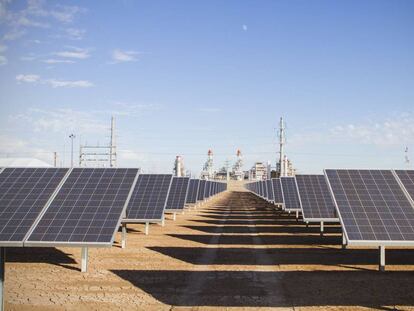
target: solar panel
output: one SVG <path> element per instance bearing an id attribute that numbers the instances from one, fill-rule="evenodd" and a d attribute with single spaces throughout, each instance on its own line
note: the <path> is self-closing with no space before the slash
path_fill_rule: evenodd
<path id="1" fill-rule="evenodd" d="M 414 245 L 414 208 L 395 177 L 390 170 L 324 170 L 334 197 L 334 201 L 347 239 L 350 244 L 357 244 L 377 246 L 394 245 Z"/>
<path id="2" fill-rule="evenodd" d="M 0 246 L 22 246 L 24 239 L 54 193 L 64 178 L 69 169 L 62 168 L 4 168 L 0 175 Z"/>
<path id="3" fill-rule="evenodd" d="M 282 195 L 283 196 L 284 208 L 287 211 L 300 211 L 300 203 L 297 189 L 295 179 L 294 177 L 281 177 Z"/>
<path id="4" fill-rule="evenodd" d="M 200 201 L 204 200 L 204 196 L 206 184 L 206 180 L 200 180 L 199 184 L 199 188 L 197 198 L 198 201 Z"/>
<path id="5" fill-rule="evenodd" d="M 186 201 L 188 191 L 189 179 L 188 177 L 173 177 L 167 201 L 166 210 L 180 210 L 184 209 L 184 208 Z"/>
<path id="6" fill-rule="evenodd" d="M 204 198 L 209 198 L 210 194 L 210 193 L 211 182 L 210 181 L 206 181 L 204 192 Z"/>
<path id="7" fill-rule="evenodd" d="M 273 191 L 274 197 L 274 202 L 277 204 L 283 204 L 283 198 L 281 186 L 280 180 L 279 178 L 275 178 L 273 179 L 272 180 Z"/>
<path id="8" fill-rule="evenodd" d="M 266 199 L 268 199 L 268 192 L 267 185 L 266 181 L 261 181 L 261 182 L 263 189 L 263 197 Z"/>
<path id="9" fill-rule="evenodd" d="M 394 171 L 404 188 L 409 195 L 412 201 L 413 200 L 414 202 L 414 170 L 396 170 Z"/>
<path id="10" fill-rule="evenodd" d="M 108 246 L 112 245 L 114 236 L 119 227 L 121 218 L 138 171 L 137 169 L 91 168 L 74 168 L 54 198 L 29 237 L 25 245 L 31 246 L 46 245 L 69 245 Z"/>
<path id="11" fill-rule="evenodd" d="M 195 179 L 191 179 L 189 182 L 189 187 L 186 203 L 190 204 L 194 204 L 197 203 L 197 198 L 200 181 L 201 180 Z"/>
<path id="12" fill-rule="evenodd" d="M 169 191 L 172 180 L 172 174 L 140 174 L 127 208 L 126 218 L 122 222 L 132 222 L 161 221 L 164 216 L 164 212 Z"/>
<path id="13" fill-rule="evenodd" d="M 267 197 L 269 201 L 274 201 L 274 194 L 273 190 L 272 181 L 273 180 L 269 179 L 267 181 L 266 179 L 266 184 L 268 195 Z"/>
<path id="14" fill-rule="evenodd" d="M 328 186 L 324 175 L 295 175 L 296 180 L 304 221 L 309 222 L 332 221 L 338 221 L 335 211 L 335 206 Z"/>
<path id="15" fill-rule="evenodd" d="M 262 197 L 263 197 L 264 192 L 263 190 L 263 186 L 261 181 L 259 181 L 257 182 L 258 188 L 258 195 Z"/>

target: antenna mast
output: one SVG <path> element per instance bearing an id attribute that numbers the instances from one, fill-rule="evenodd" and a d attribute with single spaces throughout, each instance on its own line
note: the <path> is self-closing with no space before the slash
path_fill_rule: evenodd
<path id="1" fill-rule="evenodd" d="M 286 174 L 284 166 L 284 150 L 285 138 L 285 134 L 284 132 L 285 128 L 284 124 L 283 117 L 280 118 L 279 137 L 279 146 L 280 150 L 279 151 L 280 155 L 279 160 L 279 168 L 280 176 L 286 176 Z"/>

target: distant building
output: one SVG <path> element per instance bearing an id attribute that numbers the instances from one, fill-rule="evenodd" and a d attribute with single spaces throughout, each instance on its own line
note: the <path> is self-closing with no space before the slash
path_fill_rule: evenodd
<path id="1" fill-rule="evenodd" d="M 267 178 L 267 165 L 262 162 L 256 162 L 250 171 L 250 180 L 263 180 Z"/>

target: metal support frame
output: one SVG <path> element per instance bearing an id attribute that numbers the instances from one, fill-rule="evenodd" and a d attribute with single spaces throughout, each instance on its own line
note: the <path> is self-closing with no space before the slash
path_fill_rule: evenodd
<path id="1" fill-rule="evenodd" d="M 298 221 L 299 217 L 299 212 L 297 209 L 296 214 L 296 221 Z"/>
<path id="2" fill-rule="evenodd" d="M 146 222 L 145 225 L 145 235 L 148 235 L 149 233 L 149 222 Z"/>
<path id="3" fill-rule="evenodd" d="M 81 252 L 81 272 L 87 272 L 88 268 L 88 248 L 86 247 L 82 247 Z"/>
<path id="4" fill-rule="evenodd" d="M 164 227 L 165 225 L 165 215 L 163 215 L 161 222 L 161 226 Z"/>
<path id="5" fill-rule="evenodd" d="M 379 246 L 379 271 L 385 271 L 385 246 Z"/>
<path id="6" fill-rule="evenodd" d="M 6 248 L 4 247 L 0 247 L 0 310 L 3 311 L 5 302 L 4 301 L 4 295 L 5 277 L 5 265 L 6 257 L 5 259 L 6 253 Z"/>
<path id="7" fill-rule="evenodd" d="M 324 233 L 324 223 L 322 220 L 320 223 L 320 233 L 322 237 Z"/>
<path id="8" fill-rule="evenodd" d="M 306 224 L 306 228 L 310 227 L 309 226 L 309 222 L 307 220 Z"/>
<path id="9" fill-rule="evenodd" d="M 121 238 L 122 236 L 121 247 L 122 249 L 126 248 L 126 244 L 127 228 L 127 224 L 123 223 L 125 224 L 122 224 L 122 229 Z"/>
<path id="10" fill-rule="evenodd" d="M 174 211 L 173 216 L 173 221 L 176 221 L 176 213 Z"/>

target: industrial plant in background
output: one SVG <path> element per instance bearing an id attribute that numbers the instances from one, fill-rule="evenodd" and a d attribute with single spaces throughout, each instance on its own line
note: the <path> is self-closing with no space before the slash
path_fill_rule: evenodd
<path id="1" fill-rule="evenodd" d="M 213 151 L 210 149 L 209 149 L 207 154 L 208 156 L 207 160 L 204 165 L 203 167 L 203 171 L 201 173 L 200 178 L 203 179 L 207 180 L 214 179 L 213 160 Z"/>

